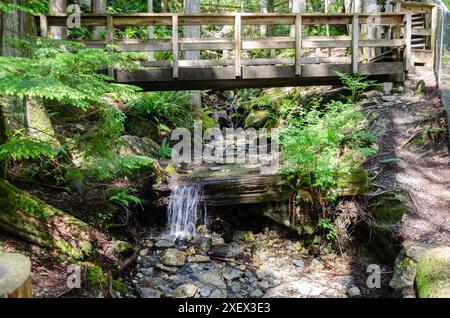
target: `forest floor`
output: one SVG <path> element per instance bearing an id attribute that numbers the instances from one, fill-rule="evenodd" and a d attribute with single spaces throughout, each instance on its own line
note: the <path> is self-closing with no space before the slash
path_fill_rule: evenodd
<path id="1" fill-rule="evenodd" d="M 396 94 L 391 97 L 393 106 L 381 108 L 380 113 L 374 124 L 379 140 L 379 154 L 365 166 L 372 174 L 372 182 L 379 186 L 378 192 L 391 191 L 398 187 L 407 191 L 408 211 L 399 225 L 397 233 L 404 246 L 414 243 L 423 243 L 433 245 L 450 245 L 450 168 L 446 117 L 438 90 L 433 87 L 427 87 L 422 97 Z M 414 90 L 419 80 L 413 76 L 405 85 Z"/>

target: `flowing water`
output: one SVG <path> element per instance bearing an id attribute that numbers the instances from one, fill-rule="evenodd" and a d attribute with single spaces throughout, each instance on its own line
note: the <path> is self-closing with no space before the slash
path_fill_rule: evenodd
<path id="1" fill-rule="evenodd" d="M 197 227 L 202 224 L 207 225 L 207 212 L 206 207 L 201 203 L 202 191 L 202 185 L 199 183 L 187 183 L 185 184 L 175 184 L 171 186 L 171 194 L 168 209 L 168 221 L 170 228 L 170 234 L 178 238 L 182 238 L 196 234 Z"/>

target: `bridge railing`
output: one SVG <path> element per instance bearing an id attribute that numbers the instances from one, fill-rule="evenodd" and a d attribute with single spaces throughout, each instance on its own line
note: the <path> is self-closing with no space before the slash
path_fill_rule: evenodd
<path id="1" fill-rule="evenodd" d="M 106 40 L 88 41 L 81 41 L 89 47 L 104 47 L 109 44 L 117 46 L 119 51 L 171 51 L 171 59 L 156 61 L 148 61 L 143 64 L 150 68 L 164 69 L 171 68 L 173 79 L 177 79 L 182 68 L 234 67 L 234 78 L 241 78 L 243 67 L 253 67 L 267 65 L 291 65 L 295 68 L 294 76 L 302 76 L 302 66 L 313 64 L 350 64 L 352 73 L 358 72 L 361 64 L 374 62 L 388 56 L 395 61 L 403 61 L 404 70 L 408 71 L 412 64 L 411 56 L 412 12 L 397 12 L 391 13 L 325 14 L 321 13 L 303 14 L 260 14 L 242 13 L 220 14 L 180 14 L 176 13 L 158 14 L 139 13 L 135 14 L 91 14 L 81 15 L 81 25 L 85 27 L 96 26 L 106 26 Z M 173 29 L 171 38 L 155 39 L 117 39 L 115 35 L 116 29 L 127 26 L 169 26 Z M 232 37 L 210 38 L 181 38 L 179 26 L 195 26 L 218 25 L 228 25 L 233 27 Z M 294 26 L 293 36 L 267 37 L 244 37 L 242 33 L 243 27 L 248 25 L 285 25 Z M 304 30 L 307 25 L 346 25 L 348 30 L 348 35 L 338 36 L 306 36 Z M 203 51 L 205 50 L 222 51 L 234 51 L 233 58 L 225 58 L 202 60 L 182 60 L 182 51 Z M 50 26 L 67 26 L 68 15 L 61 14 L 48 16 L 42 15 L 36 17 L 40 28 L 41 36 L 46 37 Z M 245 58 L 244 52 L 258 49 L 289 49 L 293 51 L 288 58 Z M 363 26 L 377 26 L 390 28 L 392 32 L 385 33 L 385 38 L 371 39 L 362 32 Z M 309 50 L 332 49 L 340 48 L 349 53 L 338 56 L 316 56 L 304 53 Z M 362 54 L 362 48 L 385 48 L 376 57 L 368 58 Z M 390 67 L 385 64 L 376 67 Z M 378 70 L 376 74 L 384 74 Z"/>

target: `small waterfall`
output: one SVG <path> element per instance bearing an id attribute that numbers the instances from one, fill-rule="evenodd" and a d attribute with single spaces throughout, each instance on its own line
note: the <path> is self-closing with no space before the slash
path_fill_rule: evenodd
<path id="1" fill-rule="evenodd" d="M 207 224 L 207 212 L 206 207 L 201 203 L 202 191 L 202 185 L 199 183 L 188 183 L 184 184 L 175 184 L 171 186 L 171 194 L 168 209 L 168 220 L 170 228 L 170 234 L 178 238 L 183 238 L 190 235 L 195 235 L 198 225 Z"/>

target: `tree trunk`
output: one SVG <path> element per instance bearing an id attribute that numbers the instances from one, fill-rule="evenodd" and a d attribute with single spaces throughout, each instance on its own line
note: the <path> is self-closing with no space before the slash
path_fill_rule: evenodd
<path id="1" fill-rule="evenodd" d="M 55 250 L 75 259 L 82 259 L 92 252 L 94 240 L 91 227 L 87 224 L 64 212 L 49 205 L 37 198 L 15 187 L 5 180 L 0 179 L 0 229 L 34 244 Z"/>
<path id="2" fill-rule="evenodd" d="M 32 298 L 31 263 L 29 258 L 20 254 L 14 253 L 6 253 L 0 251 L 0 298 Z"/>
<path id="3" fill-rule="evenodd" d="M 4 111 L 4 107 L 1 103 L 0 106 L 0 145 L 1 145 L 5 144 L 7 140 L 7 136 L 6 132 L 7 128 L 7 124 L 6 117 Z M 7 158 L 6 158 L 1 159 L 0 157 L 0 179 L 6 179 L 8 170 L 8 163 Z"/>

